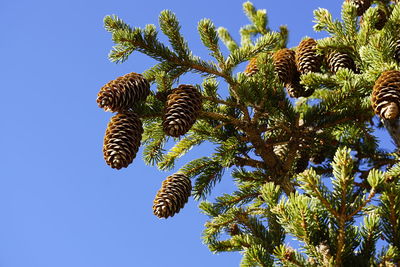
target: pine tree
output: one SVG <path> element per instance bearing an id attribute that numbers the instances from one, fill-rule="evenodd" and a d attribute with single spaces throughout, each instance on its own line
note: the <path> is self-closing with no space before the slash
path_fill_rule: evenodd
<path id="1" fill-rule="evenodd" d="M 396 146 L 400 148 L 399 98 L 400 92 L 399 62 L 400 8 L 398 1 L 366 1 L 344 0 L 340 19 L 334 19 L 328 10 L 321 8 L 315 11 L 315 31 L 326 31 L 330 36 L 317 40 L 304 38 L 298 47 L 287 47 L 288 31 L 283 25 L 277 30 L 269 28 L 265 10 L 258 10 L 249 2 L 243 3 L 243 10 L 251 23 L 240 28 L 241 43 L 235 41 L 227 29 L 215 26 L 210 19 L 202 19 L 197 26 L 202 43 L 210 51 L 211 61 L 195 56 L 181 32 L 178 18 L 169 10 L 162 11 L 159 18 L 159 27 L 168 40 L 168 44 L 160 42 L 156 25 L 147 25 L 143 28 L 132 27 L 116 16 L 105 16 L 104 23 L 115 44 L 109 55 L 111 62 L 123 63 L 136 50 L 159 62 L 141 74 L 152 87 L 148 96 L 130 107 L 117 103 L 137 115 L 144 124 L 142 139 L 144 161 L 162 170 L 175 170 L 184 178 L 185 186 L 168 178 L 156 198 L 154 209 L 157 216 L 166 218 L 180 210 L 186 201 L 191 187 L 191 196 L 201 201 L 200 208 L 208 217 L 202 238 L 212 252 L 240 251 L 243 255 L 240 266 L 400 266 L 400 170 L 398 150 L 388 151 L 379 146 L 376 130 L 383 127 L 389 132 Z M 176 169 L 177 159 L 205 141 L 216 145 L 213 153 L 188 162 Z M 213 188 L 222 179 L 233 179 L 237 187 L 236 191 L 218 197 L 212 202 L 206 200 Z M 179 103 L 173 108 L 175 120 L 189 121 L 177 135 L 165 131 L 166 112 L 172 103 Z M 204 81 L 200 84 L 186 82 L 184 86 L 179 83 L 181 75 L 189 72 L 200 75 Z M 296 63 L 287 60 L 276 62 L 281 50 L 295 55 Z M 289 237 L 297 238 L 299 248 L 291 248 L 284 240 Z M 252 61 L 246 71 L 237 66 L 248 61 Z M 175 97 L 177 87 L 183 92 Z M 166 145 L 172 143 L 172 148 L 166 150 Z M 192 179 L 193 188 L 187 179 Z"/>

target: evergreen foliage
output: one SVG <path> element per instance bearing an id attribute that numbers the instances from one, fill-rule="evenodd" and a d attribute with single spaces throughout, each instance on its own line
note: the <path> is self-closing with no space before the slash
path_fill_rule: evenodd
<path id="1" fill-rule="evenodd" d="M 400 147 L 400 124 L 397 116 L 379 118 L 375 115 L 371 99 L 374 83 L 383 72 L 400 70 L 400 4 L 396 1 L 381 0 L 369 1 L 347 0 L 343 2 L 341 19 L 334 19 L 328 10 L 321 8 L 315 11 L 315 30 L 328 32 L 329 37 L 301 44 L 301 49 L 287 48 L 288 30 L 284 25 L 277 30 L 269 28 L 266 10 L 256 9 L 249 1 L 243 4 L 244 13 L 251 23 L 240 28 L 241 41 L 236 41 L 225 27 L 216 27 L 210 19 L 202 19 L 198 25 L 199 38 L 212 57 L 204 59 L 194 55 L 180 30 L 181 26 L 176 16 L 169 10 L 162 11 L 159 18 L 160 29 L 168 40 L 168 44 L 160 42 L 156 25 L 147 25 L 143 28 L 131 27 L 115 15 L 104 18 L 105 29 L 110 32 L 115 45 L 108 56 L 111 61 L 119 63 L 126 61 L 133 52 L 138 51 L 159 62 L 142 74 L 153 89 L 145 100 L 130 107 L 129 112 L 135 112 L 145 125 L 142 140 L 144 161 L 163 170 L 179 169 L 179 173 L 193 181 L 192 196 L 201 201 L 199 207 L 209 218 L 205 225 L 203 240 L 212 252 L 240 251 L 243 255 L 240 266 L 400 266 L 400 169 L 398 151 L 387 151 L 381 148 L 375 135 L 376 129 L 385 127 L 391 135 L 396 146 Z M 188 71 L 202 76 L 203 82 L 189 87 L 199 89 L 201 101 L 189 96 L 183 111 L 191 111 L 192 102 L 201 103 L 201 109 L 181 137 L 168 136 L 163 130 L 163 118 L 167 100 L 179 85 L 179 78 Z M 297 78 L 287 81 L 278 76 L 276 54 L 283 49 L 297 53 Z M 384 83 L 385 90 L 393 97 L 381 98 L 379 92 L 374 93 L 374 100 L 383 106 L 399 110 L 398 95 L 400 80 Z M 184 164 L 178 159 L 203 142 L 214 144 L 214 152 Z M 206 200 L 213 188 L 222 179 L 233 179 L 237 187 L 236 191 L 218 197 L 212 202 Z M 183 207 L 187 194 L 169 182 L 168 190 L 172 203 L 175 195 L 184 195 L 178 206 L 169 206 L 171 212 L 160 217 L 166 217 Z M 239 64 L 251 60 L 256 69 L 250 75 L 237 68 Z M 294 85 L 309 93 L 293 95 L 287 85 Z M 295 238 L 299 245 L 296 249 L 288 245 L 287 238 Z M 172 149 L 164 147 L 172 142 Z"/>

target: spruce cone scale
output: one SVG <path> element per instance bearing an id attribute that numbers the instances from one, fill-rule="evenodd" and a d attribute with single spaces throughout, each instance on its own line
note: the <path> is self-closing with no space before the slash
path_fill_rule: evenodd
<path id="1" fill-rule="evenodd" d="M 148 81 L 140 74 L 132 72 L 118 78 L 109 82 L 101 88 L 98 94 L 97 102 L 100 108 L 106 109 L 104 111 L 119 112 L 123 112 L 128 110 L 134 106 L 138 102 L 144 101 L 150 93 L 150 85 Z"/>
<path id="2" fill-rule="evenodd" d="M 175 173 L 162 182 L 162 185 L 155 198 L 153 204 L 153 212 L 157 217 L 162 218 L 167 218 L 174 215 L 180 211 L 188 201 L 188 199 L 190 196 L 192 187 L 190 179 L 185 175 L 181 173 Z"/>
<path id="3" fill-rule="evenodd" d="M 259 71 L 259 69 L 257 65 L 257 57 L 252 57 L 249 62 L 244 71 L 244 72 L 247 76 L 251 76 L 255 74 Z"/>
<path id="4" fill-rule="evenodd" d="M 288 83 L 292 82 L 293 79 L 297 72 L 295 60 L 295 52 L 292 50 L 285 48 L 281 49 L 274 53 L 273 57 L 274 67 L 275 65 L 275 70 L 280 80 L 284 83 Z"/>
<path id="5" fill-rule="evenodd" d="M 356 67 L 354 62 L 353 60 L 348 54 L 339 52 L 332 52 L 328 54 L 327 59 L 327 63 L 329 68 L 331 72 L 336 73 L 339 69 L 340 68 L 346 68 L 351 70 L 356 71 Z"/>
<path id="6" fill-rule="evenodd" d="M 295 53 L 296 65 L 298 70 L 301 74 L 305 74 L 309 72 L 318 72 L 321 66 L 322 62 L 322 58 L 321 56 L 317 54 L 317 52 L 316 48 L 317 44 L 315 40 L 311 38 L 307 38 L 303 40 L 302 40 L 297 48 L 296 52 Z"/>
<path id="7" fill-rule="evenodd" d="M 166 134 L 170 136 L 177 137 L 185 134 L 192 126 L 196 121 L 202 106 L 201 94 L 194 86 L 190 85 L 181 85 L 177 88 L 173 89 L 171 93 L 168 96 L 164 113 L 163 120 L 163 129 Z"/>
<path id="8" fill-rule="evenodd" d="M 107 127 L 104 139 L 103 149 L 104 159 L 109 166 L 116 169 L 120 169 L 128 166 L 134 159 L 140 146 L 141 138 L 143 131 L 142 123 L 136 114 L 132 112 L 128 112 L 124 114 L 119 113 L 112 117 Z"/>
<path id="9" fill-rule="evenodd" d="M 314 90 L 307 88 L 300 84 L 300 78 L 298 72 L 297 74 L 293 80 L 285 85 L 288 95 L 294 98 L 304 97 L 308 97 L 312 95 L 314 91 Z"/>
<path id="10" fill-rule="evenodd" d="M 373 89 L 371 103 L 372 101 L 372 106 L 376 114 L 380 116 L 381 118 L 391 120 L 399 117 L 400 97 L 400 71 L 394 70 L 390 70 L 382 73 L 375 83 Z"/>

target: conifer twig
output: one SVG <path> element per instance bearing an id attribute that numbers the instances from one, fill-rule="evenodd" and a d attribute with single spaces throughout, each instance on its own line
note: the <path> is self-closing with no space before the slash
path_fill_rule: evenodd
<path id="1" fill-rule="evenodd" d="M 243 128 L 246 124 L 245 122 L 239 119 L 234 118 L 227 115 L 223 115 L 218 113 L 212 112 L 202 111 L 200 114 L 200 118 L 208 118 L 212 119 L 226 122 L 231 123 L 231 124 L 240 128 Z"/>
<path id="2" fill-rule="evenodd" d="M 256 160 L 249 158 L 247 158 L 235 157 L 235 162 L 237 166 L 241 167 L 245 166 L 249 166 L 255 168 L 265 168 L 265 164 L 261 161 Z"/>
<path id="3" fill-rule="evenodd" d="M 220 99 L 216 98 L 207 96 L 202 96 L 203 99 L 213 102 L 221 104 L 228 106 L 239 108 L 241 106 L 236 103 L 232 102 L 230 102 Z"/>
<path id="4" fill-rule="evenodd" d="M 311 187 L 316 195 L 316 196 L 330 213 L 336 218 L 338 219 L 340 215 L 339 214 L 330 204 L 322 195 L 321 193 L 315 185 L 310 183 Z"/>
<path id="5" fill-rule="evenodd" d="M 357 209 L 347 216 L 346 221 L 350 220 L 350 219 L 363 209 L 372 199 L 375 195 L 376 193 L 375 188 L 372 188 L 372 189 L 369 195 Z"/>

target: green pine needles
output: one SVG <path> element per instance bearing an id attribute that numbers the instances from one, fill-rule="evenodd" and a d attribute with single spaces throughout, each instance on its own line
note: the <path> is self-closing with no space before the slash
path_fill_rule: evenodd
<path id="1" fill-rule="evenodd" d="M 400 266 L 400 170 L 398 150 L 389 151 L 380 147 L 375 131 L 386 126 L 398 149 L 400 145 L 398 89 L 400 82 L 394 74 L 377 86 L 374 100 L 383 106 L 390 102 L 390 112 L 395 119 L 378 121 L 371 104 L 371 93 L 377 79 L 386 70 L 400 70 L 398 58 L 400 51 L 400 4 L 389 0 L 374 1 L 361 17 L 357 16 L 357 7 L 369 1 L 346 0 L 343 4 L 341 18 L 335 20 L 327 9 L 315 10 L 315 30 L 328 32 L 328 37 L 316 41 L 308 39 L 297 47 L 289 48 L 298 56 L 288 53 L 275 54 L 288 46 L 288 29 L 283 25 L 277 30 L 269 28 L 266 10 L 257 10 L 249 1 L 243 4 L 244 12 L 251 22 L 240 29 L 240 42 L 236 41 L 225 27 L 216 27 L 210 19 L 200 20 L 197 28 L 201 41 L 211 57 L 204 59 L 196 56 L 180 31 L 181 26 L 175 14 L 168 10 L 161 12 L 158 27 L 149 24 L 142 28 L 131 27 L 115 15 L 104 18 L 105 29 L 110 32 L 115 45 L 109 55 L 110 61 L 118 63 L 124 62 L 136 51 L 155 59 L 157 63 L 142 74 L 152 86 L 152 91 L 146 100 L 131 107 L 129 111 L 136 113 L 145 126 L 142 140 L 144 161 L 162 170 L 175 170 L 185 175 L 193 181 L 192 196 L 201 201 L 200 208 L 208 217 L 203 235 L 204 242 L 212 252 L 238 251 L 243 254 L 241 266 Z M 164 113 L 167 105 L 175 105 L 172 123 L 185 122 L 185 115 L 196 121 L 193 125 L 184 124 L 188 131 L 179 137 L 170 137 L 163 129 Z M 175 96 L 172 89 L 178 87 L 180 79 L 201 93 L 201 99 L 189 99 L 195 103 L 201 103 L 201 111 L 193 114 L 187 99 L 197 95 Z M 233 179 L 237 187 L 233 193 L 220 195 L 212 203 L 206 200 L 213 188 L 222 179 Z M 213 153 L 185 163 L 178 160 L 194 147 L 204 144 L 212 145 Z M 316 58 L 321 58 L 322 65 L 312 66 L 314 71 L 303 74 L 289 66 L 311 66 Z M 203 78 L 201 85 L 190 82 L 190 76 L 180 77 L 188 72 Z M 284 83 L 277 75 L 278 62 L 280 75 L 288 75 L 289 83 Z M 239 64 L 250 61 L 247 71 L 237 68 Z M 168 43 L 160 42 L 159 29 L 167 37 Z M 297 92 L 311 92 L 293 99 Z M 298 240 L 293 248 L 288 244 L 291 239 Z"/>

